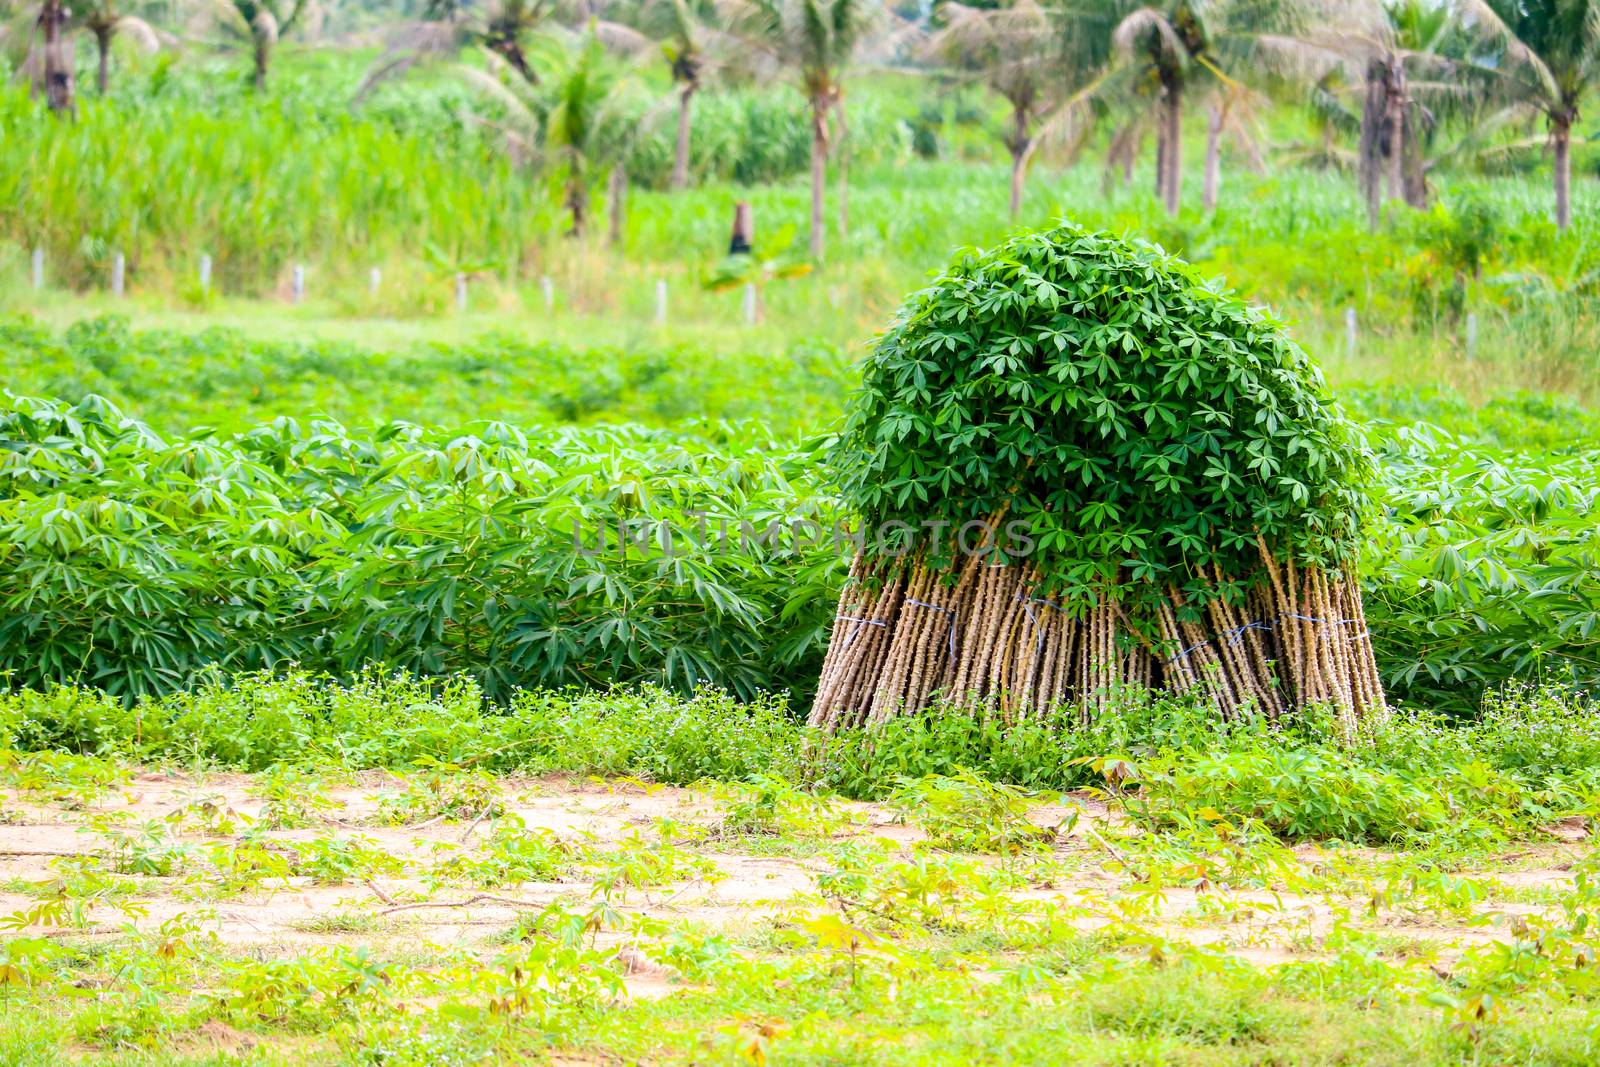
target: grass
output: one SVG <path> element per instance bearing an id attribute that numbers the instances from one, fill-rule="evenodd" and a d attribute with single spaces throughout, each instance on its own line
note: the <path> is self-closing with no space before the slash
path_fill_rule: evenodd
<path id="1" fill-rule="evenodd" d="M 1528 794 L 1562 781 L 1594 791 L 1594 717 L 1569 720 L 1565 745 L 1535 772 L 1517 754 L 1548 717 L 1548 705 L 1516 701 L 1465 727 L 1407 720 L 1354 749 L 1292 735 L 1226 730 L 1166 706 L 1065 734 L 1027 757 L 1037 780 L 1077 773 L 1109 786 L 1066 796 L 1013 788 L 981 775 L 929 776 L 899 764 L 892 731 L 869 749 L 893 806 L 852 805 L 802 779 L 820 769 L 801 730 L 779 718 L 757 733 L 734 705 L 618 696 L 563 696 L 549 710 L 609 706 L 615 715 L 517 713 L 531 743 L 510 749 L 472 723 L 457 728 L 481 747 L 470 773 L 434 768 L 506 803 L 484 826 L 463 810 L 424 825 L 367 830 L 417 857 L 407 864 L 355 863 L 333 828 L 244 832 L 224 843 L 185 822 L 169 825 L 170 877 L 129 880 L 105 870 L 138 854 L 99 849 L 92 811 L 41 810 L 28 827 L 0 828 L 0 870 L 20 862 L 5 849 L 13 834 L 65 833 L 75 857 L 47 861 L 73 876 L 36 893 L 37 875 L 0 882 L 0 919 L 13 927 L 0 947 L 0 1061 L 44 1065 L 69 1054 L 97 1063 L 216 1063 L 249 1050 L 262 1063 L 410 1064 L 603 1060 L 660 1063 L 878 1064 L 980 1062 L 1397 1064 L 1580 1063 L 1592 1061 L 1596 896 L 1591 842 L 1554 842 L 1545 821 L 1591 804 L 1574 794 L 1555 808 L 1529 813 Z M 1409 825 L 1392 841 L 1378 824 L 1353 836 L 1388 842 L 1380 853 L 1337 841 L 1349 828 L 1268 825 L 1243 762 L 1288 748 L 1342 762 L 1342 773 L 1278 779 L 1272 788 L 1297 811 L 1319 811 L 1328 781 L 1359 783 L 1370 804 L 1408 805 L 1416 788 L 1437 789 L 1458 812 L 1452 826 Z M 140 784 L 98 794 L 93 810 L 160 811 L 140 791 L 189 779 L 160 761 L 194 759 L 191 744 L 130 739 L 62 769 L 61 780 L 101 791 L 113 751 L 142 760 Z M 1121 732 L 1161 739 L 1138 757 L 1147 773 L 1112 783 L 1076 752 L 1115 753 Z M 275 764 L 266 778 L 205 776 L 220 804 L 244 809 L 292 774 Z M 627 769 L 679 781 L 704 772 L 724 781 L 688 792 L 623 778 L 584 779 L 621 745 Z M 295 762 L 330 773 L 347 771 L 349 746 L 314 743 Z M 948 736 L 916 745 L 928 760 L 973 761 Z M 321 889 L 284 892 L 280 880 L 310 861 Z M 525 772 L 558 768 L 580 775 L 526 792 Z M 389 709 L 370 691 L 364 731 L 378 736 Z M 1484 768 L 1523 777 L 1517 790 L 1482 789 Z M 60 804 L 19 778 L 3 783 L 35 804 Z M 1513 880 L 1532 866 L 1545 880 L 1534 894 Z M 759 836 L 759 851 L 742 851 L 728 833 Z M 365 786 L 363 805 L 401 793 Z M 1168 726 L 1163 737 L 1137 717 L 1147 713 Z M 1029 830 L 975 836 L 977 825 Z M 1156 772 L 1170 754 L 1182 773 Z M 403 752 L 380 761 L 403 770 Z"/>
<path id="2" fill-rule="evenodd" d="M 794 249 L 809 197 L 802 175 L 785 164 L 739 180 L 708 171 L 693 189 L 671 193 L 643 188 L 632 197 L 620 248 L 565 240 L 550 183 L 508 167 L 458 115 L 460 91 L 432 82 L 397 88 L 392 104 L 352 115 L 344 105 L 365 59 L 357 55 L 285 81 L 271 106 L 181 78 L 170 91 L 130 87 L 107 102 L 87 101 L 79 124 L 45 122 L 20 89 L 0 99 L 16 160 L 0 220 L 0 309 L 42 311 L 55 325 L 113 306 L 106 294 L 113 252 L 129 256 L 129 306 L 140 320 L 185 328 L 240 321 L 271 335 L 351 336 L 385 347 L 500 328 L 549 340 L 598 335 L 620 347 L 686 340 L 715 351 L 782 350 L 811 338 L 848 349 L 881 327 L 903 295 L 959 245 L 995 243 L 1011 226 L 1004 213 L 1005 166 L 981 151 L 976 158 L 914 159 L 896 130 L 921 120 L 903 85 L 886 75 L 851 90 L 859 144 L 852 158 L 850 232 L 830 235 L 832 255 L 813 275 L 766 286 L 767 328 L 744 329 L 740 293 L 703 290 L 725 252 L 733 202 L 752 202 L 763 257 Z M 1036 166 L 1020 221 L 1035 226 L 1060 217 L 1156 240 L 1280 311 L 1340 380 L 1454 381 L 1470 395 L 1512 383 L 1593 395 L 1594 254 L 1581 181 L 1574 229 L 1558 236 L 1547 220 L 1549 191 L 1542 175 L 1436 174 L 1437 204 L 1427 213 L 1398 212 L 1370 235 L 1350 177 L 1290 169 L 1262 175 L 1230 170 L 1217 212 L 1201 214 L 1192 188 L 1182 217 L 1169 220 L 1139 179 L 1132 188 L 1108 184 L 1092 153 L 1072 166 Z M 224 140 L 252 169 L 251 187 L 271 191 L 238 202 L 238 159 L 212 149 Z M 288 304 L 294 265 L 306 266 L 310 298 L 303 307 Z M 29 253 L 44 248 L 48 293 L 31 291 Z M 653 329 L 656 281 L 669 283 L 669 327 Z M 214 257 L 214 287 L 202 294 L 195 273 L 202 252 Z M 471 275 L 468 312 L 453 310 L 456 273 Z M 1358 315 L 1358 343 L 1347 352 L 1345 313 Z M 1467 314 L 1476 317 L 1475 359 L 1466 360 Z M 151 184 L 148 174 L 187 173 L 186 183 Z M 776 86 L 752 95 L 785 102 L 793 90 Z M 958 129 L 984 143 L 980 114 Z M 554 282 L 555 320 L 545 306 L 542 278 Z M 708 114 L 705 136 L 716 139 L 723 119 Z M 377 296 L 368 293 L 371 267 L 383 272 Z"/>
<path id="3" fill-rule="evenodd" d="M 1195 811 L 1222 811 L 1289 841 L 1333 839 L 1472 852 L 1489 849 L 1562 818 L 1593 815 L 1600 791 L 1600 726 L 1586 697 L 1557 688 L 1506 691 L 1468 722 L 1454 723 L 1427 712 L 1402 713 L 1354 746 L 1342 745 L 1315 715 L 1277 729 L 1259 720 L 1220 725 L 1204 707 L 1170 698 L 1129 694 L 1114 711 L 1084 727 L 1072 707 L 1038 724 L 1004 729 L 982 711 L 962 711 L 822 737 L 797 724 L 781 698 L 745 705 L 710 690 L 685 698 L 652 688 L 609 693 L 518 691 L 494 706 L 465 678 L 433 684 L 399 675 L 343 683 L 294 671 L 281 679 L 259 674 L 126 706 L 91 690 L 67 688 L 0 695 L 0 736 L 26 753 L 77 750 L 46 782 L 33 769 L 41 755 L 13 754 L 0 764 L 0 784 L 84 804 L 119 781 L 113 759 L 181 759 L 188 765 L 275 771 L 266 782 L 295 780 L 307 806 L 332 811 L 309 776 L 285 774 L 290 766 L 312 771 L 431 766 L 380 807 L 379 825 L 500 814 L 487 773 L 619 776 L 684 786 L 707 779 L 750 784 L 728 794 L 736 829 L 793 836 L 828 824 L 795 785 L 862 798 L 893 798 L 899 809 L 961 846 L 1006 836 L 1021 799 L 994 781 L 1037 791 L 1102 786 L 1138 796 L 1128 814 L 1153 830 L 1213 835 Z M 250 823 L 203 796 L 183 812 L 195 826 L 227 818 L 226 837 Z M 1026 833 L 1007 837 L 1026 851 Z M 934 783 L 907 793 L 907 781 Z"/>

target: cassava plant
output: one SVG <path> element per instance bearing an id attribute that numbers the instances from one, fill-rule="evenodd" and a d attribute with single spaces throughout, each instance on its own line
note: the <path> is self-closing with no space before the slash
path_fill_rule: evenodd
<path id="1" fill-rule="evenodd" d="M 928 708 L 936 697 L 998 704 L 1014 721 L 1074 701 L 1087 718 L 1125 686 L 1201 691 L 1225 718 L 1331 705 L 1345 729 L 1387 714 L 1353 567 L 1369 459 L 1361 440 L 1332 403 L 1318 370 L 1278 324 L 1156 248 L 1063 224 L 1049 231 L 1020 233 L 992 251 L 962 250 L 946 272 L 908 300 L 865 364 L 864 383 L 833 452 L 844 499 L 864 523 L 861 546 L 839 606 L 810 721 L 821 728 L 853 727 Z"/>

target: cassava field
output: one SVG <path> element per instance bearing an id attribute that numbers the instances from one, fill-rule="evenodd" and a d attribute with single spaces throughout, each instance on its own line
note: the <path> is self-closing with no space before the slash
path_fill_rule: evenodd
<path id="1" fill-rule="evenodd" d="M 1600 1062 L 1600 241 L 1592 87 L 1600 78 L 1600 6 L 1590 0 L 912 4 L 825 0 L 406 3 L 238 0 L 216 5 L 0 0 L 0 1065 L 947 1064 L 1579 1065 Z M 1026 550 L 957 538 L 970 524 L 1027 535 Z M 750 248 L 729 252 L 739 202 Z"/>

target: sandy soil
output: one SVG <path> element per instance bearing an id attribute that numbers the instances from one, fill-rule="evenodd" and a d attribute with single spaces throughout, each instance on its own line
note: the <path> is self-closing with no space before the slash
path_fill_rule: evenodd
<path id="1" fill-rule="evenodd" d="M 316 826 L 262 831 L 246 825 L 260 816 L 263 804 L 248 776 L 144 773 L 84 805 L 5 796 L 0 813 L 0 918 L 35 906 L 45 891 L 25 884 L 55 881 L 61 864 L 106 846 L 89 825 L 98 820 L 129 829 L 160 819 L 179 843 L 200 848 L 248 839 L 271 846 L 322 838 L 354 838 L 406 861 L 406 872 L 327 886 L 297 877 L 270 879 L 240 895 L 219 897 L 203 882 L 184 876 L 135 878 L 139 929 L 153 929 L 177 914 L 205 915 L 224 943 L 252 953 L 288 953 L 323 944 L 356 944 L 403 954 L 481 948 L 526 912 L 558 900 L 582 906 L 594 885 L 582 879 L 480 890 L 461 885 L 427 885 L 422 872 L 443 854 L 476 854 L 497 824 L 494 819 L 425 822 L 405 827 L 375 824 L 383 799 L 401 794 L 401 780 L 382 773 L 365 774 L 324 791 L 336 803 Z M 768 840 L 734 842 L 696 832 L 719 822 L 716 798 L 690 790 L 551 778 L 500 780 L 505 808 L 527 824 L 605 851 L 626 849 L 630 838 L 656 834 L 661 819 L 682 827 L 685 848 L 714 863 L 717 876 L 628 891 L 618 899 L 618 910 L 695 923 L 735 934 L 755 931 L 774 915 L 806 904 L 828 862 L 825 841 L 785 848 Z M 1304 957 L 1333 918 L 1335 906 L 1363 907 L 1364 901 L 1268 892 L 1209 892 L 1169 887 L 1154 898 L 1147 929 L 1170 938 L 1221 947 L 1259 964 Z M 1367 925 L 1448 955 L 1468 945 L 1505 937 L 1508 920 L 1549 906 L 1542 897 L 1571 882 L 1570 864 L 1583 849 L 1581 825 L 1552 827 L 1552 840 L 1519 848 L 1474 877 L 1492 878 L 1499 891 L 1473 910 L 1490 921 L 1470 924 L 1466 915 L 1415 914 L 1404 907 L 1377 910 Z M 1079 796 L 1077 828 L 1055 847 L 1062 871 L 1049 884 L 1013 891 L 1019 901 L 1060 902 L 1092 912 L 1070 920 L 1087 931 L 1105 924 L 1104 902 L 1128 886 L 1103 842 L 1118 825 L 1101 801 Z M 908 855 L 923 836 L 874 804 L 840 804 L 852 821 L 834 837 L 882 837 Z M 34 936 L 119 936 L 130 920 L 110 901 L 101 901 L 76 925 L 25 929 Z M 667 974 L 642 962 L 627 983 L 634 996 L 658 996 L 673 988 Z M 205 804 L 236 824 L 229 836 L 207 834 L 192 815 Z M 1030 815 L 1041 827 L 1059 824 L 1070 809 L 1042 805 Z M 1324 851 L 1307 845 L 1295 851 L 1304 865 L 1327 862 Z"/>

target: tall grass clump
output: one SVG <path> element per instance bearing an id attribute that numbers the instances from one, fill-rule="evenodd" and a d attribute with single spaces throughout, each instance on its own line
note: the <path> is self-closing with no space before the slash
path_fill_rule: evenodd
<path id="1" fill-rule="evenodd" d="M 551 207 L 542 188 L 477 137 L 442 140 L 410 134 L 345 113 L 297 114 L 293 108 L 249 99 L 207 109 L 162 101 L 83 100 L 75 123 L 49 122 L 25 86 L 0 87 L 0 237 L 25 249 L 43 248 L 57 283 L 77 288 L 103 284 L 114 252 L 125 254 L 132 284 L 189 291 L 202 253 L 213 257 L 215 287 L 242 293 L 271 293 L 297 260 L 340 267 L 362 275 L 371 264 L 433 246 L 448 261 L 486 262 L 511 270 L 528 258 L 540 237 L 553 230 Z"/>

